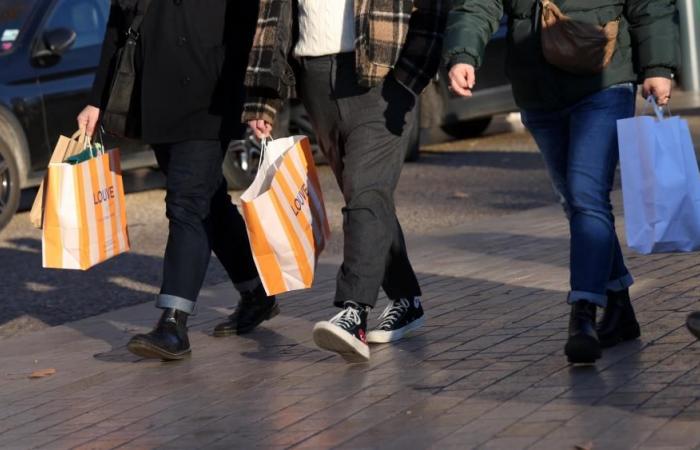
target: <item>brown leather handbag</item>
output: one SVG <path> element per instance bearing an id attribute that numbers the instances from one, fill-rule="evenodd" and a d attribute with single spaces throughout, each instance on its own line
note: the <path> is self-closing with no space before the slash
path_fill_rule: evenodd
<path id="1" fill-rule="evenodd" d="M 609 64 L 615 51 L 619 27 L 619 18 L 609 22 L 603 26 L 574 20 L 565 14 L 550 0 L 541 0 L 542 13 L 541 18 L 541 45 L 545 59 L 549 64 L 571 73 L 581 75 L 590 75 L 602 72 Z"/>

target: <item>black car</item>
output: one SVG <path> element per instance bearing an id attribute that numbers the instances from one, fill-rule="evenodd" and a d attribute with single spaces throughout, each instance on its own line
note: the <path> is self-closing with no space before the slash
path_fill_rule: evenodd
<path id="1" fill-rule="evenodd" d="M 0 229 L 10 221 L 18 206 L 21 189 L 38 185 L 46 168 L 58 135 L 72 133 L 76 127 L 76 116 L 85 105 L 98 63 L 109 9 L 110 0 L 0 0 Z M 481 72 L 479 89 L 469 102 L 451 98 L 441 78 L 429 88 L 421 103 L 421 127 L 443 126 L 446 131 L 456 134 L 473 133 L 485 128 L 492 115 L 514 109 L 512 98 L 503 74 L 502 51 L 499 46 L 502 36 L 490 44 L 498 51 L 487 52 L 487 66 Z M 244 188 L 256 171 L 259 149 L 253 138 L 232 143 L 224 165 L 224 170 L 231 187 Z M 105 138 L 107 146 L 117 145 L 122 149 L 124 169 L 153 166 L 155 161 L 147 146 L 135 141 L 116 141 Z M 289 107 L 286 120 L 278 126 L 279 134 L 300 133 L 312 135 L 308 118 L 300 104 Z M 418 132 L 416 128 L 413 150 L 408 158 L 417 158 Z"/>

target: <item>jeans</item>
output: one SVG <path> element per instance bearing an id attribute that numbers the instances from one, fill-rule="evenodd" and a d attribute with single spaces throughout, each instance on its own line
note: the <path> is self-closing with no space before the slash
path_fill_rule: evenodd
<path id="1" fill-rule="evenodd" d="M 249 291 L 258 286 L 260 281 L 252 255 L 244 222 L 228 194 L 221 167 L 226 146 L 218 141 L 187 141 L 178 143 L 153 145 L 155 153 L 160 168 L 166 176 L 166 214 L 169 220 L 169 233 L 164 258 L 162 288 L 156 304 L 158 308 L 174 308 L 190 314 L 194 312 L 195 303 L 204 280 L 213 249 L 238 291 Z"/>
<path id="2" fill-rule="evenodd" d="M 308 111 L 322 151 L 327 158 L 342 192 L 346 205 L 343 209 L 344 259 L 337 277 L 335 305 L 341 307 L 348 300 L 374 307 L 381 286 L 390 299 L 408 298 L 421 295 L 420 287 L 408 258 L 403 234 L 395 212 L 394 195 L 407 149 L 409 133 L 414 118 L 415 96 L 390 76 L 380 85 L 373 88 L 358 86 L 353 53 L 344 53 L 337 55 L 301 59 L 300 96 Z"/>
<path id="3" fill-rule="evenodd" d="M 522 111 L 522 120 L 527 129 L 531 132 L 543 156 L 554 186 L 561 199 L 570 224 L 570 284 L 569 303 L 585 300 L 602 307 L 607 305 L 607 291 L 623 291 L 633 284 L 633 279 L 626 267 L 615 228 L 610 195 L 619 158 L 618 149 L 616 121 L 633 116 L 635 109 L 635 90 L 632 83 L 612 86 L 582 100 L 570 107 L 556 111 Z"/>

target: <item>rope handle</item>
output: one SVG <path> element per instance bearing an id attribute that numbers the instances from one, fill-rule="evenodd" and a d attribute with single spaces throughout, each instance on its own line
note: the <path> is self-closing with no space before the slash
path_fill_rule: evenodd
<path id="1" fill-rule="evenodd" d="M 670 103 L 665 106 L 661 106 L 657 104 L 656 99 L 653 95 L 649 95 L 646 99 L 645 104 L 642 110 L 642 115 L 646 115 L 650 104 L 656 116 L 659 121 L 664 120 L 665 116 L 665 110 L 668 111 L 668 118 L 672 117 L 672 111 L 671 113 Z"/>

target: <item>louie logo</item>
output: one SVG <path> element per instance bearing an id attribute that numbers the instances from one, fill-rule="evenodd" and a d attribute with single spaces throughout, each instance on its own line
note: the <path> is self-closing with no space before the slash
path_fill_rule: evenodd
<path id="1" fill-rule="evenodd" d="M 293 212 L 295 216 L 298 216 L 304 206 L 308 200 L 308 187 L 306 183 L 304 183 L 294 198 L 291 206 Z"/>
<path id="2" fill-rule="evenodd" d="M 98 191 L 93 194 L 93 201 L 94 205 L 97 205 L 115 198 L 115 193 L 114 186 L 109 186 L 105 188 Z"/>

